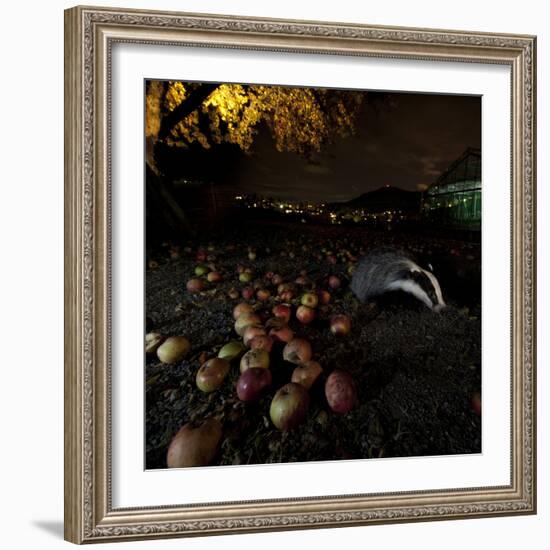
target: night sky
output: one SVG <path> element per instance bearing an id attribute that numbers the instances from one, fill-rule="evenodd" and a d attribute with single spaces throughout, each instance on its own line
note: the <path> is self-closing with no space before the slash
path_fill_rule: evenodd
<path id="1" fill-rule="evenodd" d="M 365 192 L 389 185 L 408 190 L 421 190 L 431 183 L 468 147 L 481 148 L 481 97 L 393 93 L 385 96 L 384 102 L 378 94 L 371 93 L 370 101 L 366 102 L 357 122 L 357 131 L 354 136 L 338 140 L 309 162 L 295 154 L 277 152 L 268 131 L 260 132 L 254 143 L 252 152 L 241 165 L 228 187 L 237 191 L 293 200 L 320 202 L 347 201 Z"/>

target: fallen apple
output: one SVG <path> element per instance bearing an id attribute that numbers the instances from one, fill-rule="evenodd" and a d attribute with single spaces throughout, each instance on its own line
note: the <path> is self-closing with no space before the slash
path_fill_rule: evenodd
<path id="1" fill-rule="evenodd" d="M 271 352 L 273 345 L 273 337 L 266 335 L 260 335 L 253 337 L 249 344 L 250 349 L 262 349 L 269 353 Z"/>
<path id="2" fill-rule="evenodd" d="M 261 323 L 260 317 L 254 313 L 243 313 L 236 319 L 234 327 L 237 334 L 242 337 L 247 327 L 251 325 L 260 325 Z"/>
<path id="3" fill-rule="evenodd" d="M 481 396 L 480 392 L 474 392 L 471 397 L 470 405 L 472 410 L 474 411 L 476 415 L 481 416 L 482 409 Z"/>
<path id="4" fill-rule="evenodd" d="M 155 352 L 164 339 L 163 335 L 157 332 L 150 332 L 145 335 L 145 352 L 149 354 Z"/>
<path id="5" fill-rule="evenodd" d="M 330 329 L 333 334 L 338 335 L 346 335 L 350 332 L 351 328 L 351 321 L 349 317 L 345 315 L 341 314 L 337 314 L 332 317 L 330 321 Z"/>
<path id="6" fill-rule="evenodd" d="M 253 298 L 254 294 L 254 289 L 251 287 L 244 287 L 241 294 L 243 298 L 248 300 Z"/>
<path id="7" fill-rule="evenodd" d="M 253 338 L 257 336 L 262 336 L 266 335 L 265 329 L 261 325 L 257 324 L 253 324 L 246 327 L 243 334 L 243 342 L 246 347 L 250 347 L 250 344 Z"/>
<path id="8" fill-rule="evenodd" d="M 196 383 L 198 388 L 202 391 L 208 393 L 217 389 L 222 385 L 225 378 L 229 371 L 229 363 L 227 360 L 219 358 L 212 358 L 204 363 L 199 369 L 196 376 Z"/>
<path id="9" fill-rule="evenodd" d="M 340 278 L 334 275 L 331 275 L 328 280 L 328 286 L 334 290 L 339 289 L 341 285 L 341 281 Z"/>
<path id="10" fill-rule="evenodd" d="M 335 412 L 343 414 L 349 412 L 355 405 L 357 401 L 357 394 L 354 380 L 347 372 L 340 370 L 335 370 L 328 376 L 325 386 L 325 395 L 330 408 Z"/>
<path id="11" fill-rule="evenodd" d="M 264 390 L 271 385 L 272 381 L 271 371 L 269 369 L 253 367 L 246 370 L 241 374 L 236 384 L 236 390 L 238 398 L 242 401 L 251 401 L 259 399 Z"/>
<path id="12" fill-rule="evenodd" d="M 235 320 L 241 315 L 245 313 L 253 313 L 254 310 L 252 305 L 245 302 L 243 302 L 236 305 L 233 310 L 233 316 Z"/>
<path id="13" fill-rule="evenodd" d="M 290 306 L 286 304 L 279 304 L 275 306 L 274 306 L 272 310 L 272 312 L 275 317 L 283 319 L 287 324 L 290 319 L 292 310 Z"/>
<path id="14" fill-rule="evenodd" d="M 295 338 L 286 344 L 283 350 L 283 360 L 296 364 L 300 364 L 310 360 L 312 356 L 312 351 L 311 344 L 307 340 L 300 338 Z"/>
<path id="15" fill-rule="evenodd" d="M 216 455 L 222 435 L 222 426 L 220 422 L 214 418 L 209 418 L 201 425 L 195 428 L 189 423 L 184 425 L 176 434 L 172 440 L 168 449 L 167 456 L 167 466 L 170 468 L 177 468 L 201 466 L 205 466 L 211 463 Z"/>
<path id="16" fill-rule="evenodd" d="M 309 324 L 314 320 L 315 316 L 315 310 L 306 306 L 302 305 L 297 308 L 296 313 L 296 318 L 303 324 Z"/>
<path id="17" fill-rule="evenodd" d="M 244 372 L 250 368 L 262 368 L 266 369 L 269 368 L 269 353 L 263 349 L 252 349 L 245 353 L 241 359 L 240 364 L 240 369 L 241 373 Z"/>
<path id="18" fill-rule="evenodd" d="M 275 341 L 288 343 L 294 338 L 294 334 L 291 328 L 287 324 L 284 324 L 274 327 L 269 330 L 269 334 Z"/>
<path id="19" fill-rule="evenodd" d="M 231 361 L 241 356 L 245 352 L 246 348 L 241 342 L 237 341 L 231 341 L 223 346 L 218 353 L 218 357 L 227 361 Z"/>
<path id="20" fill-rule="evenodd" d="M 190 350 L 190 344 L 186 337 L 180 336 L 171 336 L 164 341 L 157 349 L 157 356 L 162 363 L 171 364 L 181 361 Z"/>
<path id="21" fill-rule="evenodd" d="M 302 423 L 306 416 L 309 406 L 310 399 L 307 391 L 302 385 L 291 382 L 282 387 L 275 393 L 270 406 L 270 417 L 273 423 L 279 430 L 286 431 L 290 430 Z"/>
<path id="22" fill-rule="evenodd" d="M 199 277 L 204 275 L 208 273 L 209 272 L 209 268 L 204 265 L 198 265 L 195 269 L 194 271 L 195 275 Z"/>
<path id="23" fill-rule="evenodd" d="M 301 304 L 310 308 L 314 308 L 317 307 L 318 303 L 318 296 L 312 292 L 308 292 L 308 293 L 303 294 L 301 298 Z"/>
<path id="24" fill-rule="evenodd" d="M 239 277 L 239 281 L 244 283 L 248 283 L 252 280 L 253 276 L 252 273 L 244 271 L 245 272 L 240 273 Z"/>
<path id="25" fill-rule="evenodd" d="M 258 300 L 263 301 L 267 301 L 269 298 L 271 294 L 269 290 L 265 289 L 261 289 L 257 291 L 256 295 Z"/>
<path id="26" fill-rule="evenodd" d="M 210 282 L 218 282 L 222 280 L 222 276 L 219 272 L 215 271 L 212 271 L 207 274 L 207 280 Z"/>
<path id="27" fill-rule="evenodd" d="M 192 293 L 196 293 L 201 292 L 204 288 L 204 281 L 200 279 L 194 278 L 189 280 L 188 279 L 186 286 L 187 290 Z"/>
<path id="28" fill-rule="evenodd" d="M 291 382 L 300 384 L 309 390 L 314 383 L 319 377 L 323 370 L 319 363 L 313 360 L 309 360 L 295 367 L 291 377 Z"/>

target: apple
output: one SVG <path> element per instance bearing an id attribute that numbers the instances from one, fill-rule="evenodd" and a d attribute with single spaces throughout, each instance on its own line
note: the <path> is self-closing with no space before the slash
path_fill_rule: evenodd
<path id="1" fill-rule="evenodd" d="M 301 304 L 310 308 L 315 308 L 318 304 L 318 299 L 317 295 L 311 292 L 310 292 L 303 294 L 301 298 Z"/>
<path id="2" fill-rule="evenodd" d="M 239 276 L 239 281 L 245 283 L 249 283 L 252 279 L 253 277 L 251 272 L 249 272 L 243 271 Z"/>
<path id="3" fill-rule="evenodd" d="M 323 290 L 319 289 L 317 292 L 318 299 L 321 304 L 325 305 L 329 304 L 329 303 L 331 299 L 331 295 L 327 290 Z"/>
<path id="4" fill-rule="evenodd" d="M 329 287 L 333 289 L 334 290 L 339 289 L 341 285 L 341 281 L 340 278 L 334 275 L 331 275 L 328 280 Z"/>
<path id="5" fill-rule="evenodd" d="M 236 319 L 234 327 L 237 334 L 242 337 L 247 327 L 251 325 L 260 325 L 261 323 L 260 317 L 254 313 L 243 313 Z"/>
<path id="6" fill-rule="evenodd" d="M 319 363 L 313 360 L 309 360 L 300 365 L 296 366 L 291 377 L 291 382 L 300 384 L 309 390 L 320 375 L 323 370 Z"/>
<path id="7" fill-rule="evenodd" d="M 308 280 L 307 277 L 301 275 L 295 279 L 295 283 L 301 286 L 304 286 L 308 284 Z"/>
<path id="8" fill-rule="evenodd" d="M 280 324 L 282 325 L 275 326 L 269 330 L 269 334 L 275 341 L 288 343 L 294 338 L 294 334 L 292 330 L 289 326 L 285 324 Z"/>
<path id="9" fill-rule="evenodd" d="M 249 251 L 248 254 L 248 258 L 250 261 L 254 261 L 255 260 L 257 256 L 255 251 Z"/>
<path id="10" fill-rule="evenodd" d="M 244 287 L 241 294 L 244 299 L 251 299 L 254 295 L 254 289 L 251 287 Z"/>
<path id="11" fill-rule="evenodd" d="M 237 289 L 233 288 L 231 288 L 228 292 L 228 297 L 231 299 L 236 299 L 239 297 L 239 293 Z"/>
<path id="12" fill-rule="evenodd" d="M 314 320 L 315 316 L 315 310 L 306 306 L 302 305 L 297 308 L 296 313 L 296 318 L 303 324 L 309 324 Z"/>
<path id="13" fill-rule="evenodd" d="M 210 282 L 218 282 L 222 280 L 222 276 L 219 272 L 215 271 L 212 271 L 207 274 L 207 280 Z"/>
<path id="14" fill-rule="evenodd" d="M 162 362 L 166 364 L 172 364 L 181 361 L 190 350 L 190 344 L 186 337 L 180 336 L 171 336 L 164 341 L 157 349 L 157 356 L 160 360 Z"/>
<path id="15" fill-rule="evenodd" d="M 269 353 L 263 349 L 252 349 L 245 353 L 241 359 L 240 364 L 240 369 L 241 373 L 244 372 L 250 368 L 262 368 L 266 369 L 269 368 Z"/>
<path id="16" fill-rule="evenodd" d="M 311 344 L 307 340 L 300 338 L 295 338 L 286 344 L 283 350 L 283 360 L 296 364 L 301 364 L 311 359 L 312 355 L 312 351 Z"/>
<path id="17" fill-rule="evenodd" d="M 271 294 L 269 290 L 265 289 L 261 289 L 257 291 L 256 295 L 259 301 L 267 301 L 269 298 Z"/>
<path id="18" fill-rule="evenodd" d="M 172 440 L 168 449 L 167 456 L 167 466 L 170 468 L 178 468 L 200 466 L 205 466 L 211 463 L 217 452 L 222 435 L 222 425 L 216 418 L 209 418 L 201 425 L 195 428 L 189 423 L 185 424 L 176 434 Z"/>
<path id="19" fill-rule="evenodd" d="M 340 370 L 334 370 L 327 379 L 325 386 L 325 395 L 330 408 L 335 412 L 343 414 L 349 412 L 355 405 L 357 401 L 357 394 L 354 380 L 347 372 Z"/>
<path id="20" fill-rule="evenodd" d="M 150 332 L 145 335 L 145 352 L 149 354 L 154 353 L 162 342 L 164 338 L 163 335 L 157 332 Z"/>
<path id="21" fill-rule="evenodd" d="M 237 341 L 231 341 L 223 346 L 218 353 L 218 357 L 227 361 L 231 361 L 241 356 L 245 352 L 246 348 L 241 342 Z"/>
<path id="22" fill-rule="evenodd" d="M 250 347 L 250 343 L 253 338 L 257 336 L 262 336 L 266 335 L 266 331 L 261 325 L 257 324 L 253 324 L 246 327 L 243 334 L 243 342 L 246 347 Z"/>
<path id="23" fill-rule="evenodd" d="M 329 264 L 333 265 L 337 263 L 337 257 L 331 254 L 327 256 L 327 260 Z"/>
<path id="24" fill-rule="evenodd" d="M 208 273 L 209 271 L 208 267 L 207 267 L 203 265 L 198 265 L 195 269 L 194 271 L 195 275 L 199 277 L 204 275 Z"/>
<path id="25" fill-rule="evenodd" d="M 198 388 L 205 393 L 211 392 L 219 388 L 222 384 L 229 371 L 229 363 L 227 360 L 219 358 L 212 358 L 204 363 L 199 369 L 196 376 L 196 383 Z"/>
<path id="26" fill-rule="evenodd" d="M 238 398 L 242 401 L 253 401 L 259 399 L 264 390 L 271 385 L 272 381 L 271 371 L 269 369 L 254 367 L 246 370 L 241 374 L 236 384 L 236 390 Z"/>
<path id="27" fill-rule="evenodd" d="M 270 417 L 273 423 L 279 430 L 286 431 L 290 430 L 302 423 L 306 416 L 309 406 L 310 399 L 307 390 L 301 385 L 296 383 L 290 382 L 279 389 L 275 394 L 272 400 L 270 408 Z"/>
<path id="28" fill-rule="evenodd" d="M 273 343 L 273 337 L 266 335 L 258 335 L 253 337 L 249 344 L 250 349 L 262 349 L 270 353 L 272 349 Z"/>
<path id="29" fill-rule="evenodd" d="M 204 288 L 204 282 L 200 279 L 195 278 L 188 280 L 186 286 L 187 290 L 192 293 L 196 293 L 201 292 Z"/>
<path id="30" fill-rule="evenodd" d="M 283 283 L 283 278 L 282 276 L 278 274 L 274 274 L 271 279 L 271 283 L 276 286 L 277 286 Z"/>
<path id="31" fill-rule="evenodd" d="M 241 302 L 234 307 L 233 312 L 233 318 L 236 320 L 241 314 L 248 313 L 253 313 L 254 310 L 252 305 L 244 302 Z"/>
<path id="32" fill-rule="evenodd" d="M 338 314 L 331 317 L 330 324 L 330 329 L 333 334 L 338 335 L 346 335 L 350 332 L 351 328 L 351 321 L 349 317 L 342 314 Z"/>
<path id="33" fill-rule="evenodd" d="M 286 304 L 279 304 L 275 306 L 274 306 L 272 310 L 273 315 L 278 318 L 283 319 L 287 324 L 290 319 L 291 315 L 291 311 L 292 311 L 290 306 Z"/>

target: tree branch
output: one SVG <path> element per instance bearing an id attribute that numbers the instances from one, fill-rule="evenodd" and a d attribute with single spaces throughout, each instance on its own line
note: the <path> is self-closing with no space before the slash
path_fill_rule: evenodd
<path id="1" fill-rule="evenodd" d="M 191 93 L 186 100 L 185 100 L 172 111 L 162 118 L 158 139 L 164 139 L 169 133 L 175 125 L 191 113 L 196 110 L 211 93 L 221 85 L 219 84 L 203 84 Z"/>

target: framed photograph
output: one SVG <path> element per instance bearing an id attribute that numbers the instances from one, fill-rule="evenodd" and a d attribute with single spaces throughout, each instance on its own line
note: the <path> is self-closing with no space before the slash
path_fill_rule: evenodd
<path id="1" fill-rule="evenodd" d="M 536 38 L 531 36 L 99 8 L 77 7 L 65 11 L 65 539 L 83 543 L 536 513 L 535 338 L 535 96 Z"/>

